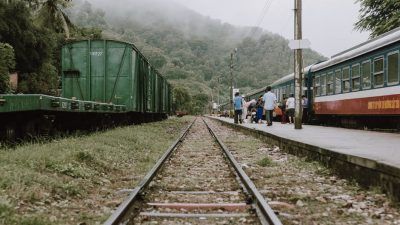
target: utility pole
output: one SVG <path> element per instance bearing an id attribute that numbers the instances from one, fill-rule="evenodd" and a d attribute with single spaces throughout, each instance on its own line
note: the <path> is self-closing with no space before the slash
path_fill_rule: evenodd
<path id="1" fill-rule="evenodd" d="M 295 109 L 295 129 L 302 129 L 302 71 L 303 67 L 302 62 L 303 61 L 302 56 L 302 50 L 303 49 L 299 48 L 295 50 L 294 54 L 295 68 L 295 98 L 296 102 Z M 295 9 L 294 7 L 295 17 L 294 21 L 295 25 L 294 36 L 295 42 L 296 40 L 301 41 L 302 39 L 302 0 L 295 0 Z"/>

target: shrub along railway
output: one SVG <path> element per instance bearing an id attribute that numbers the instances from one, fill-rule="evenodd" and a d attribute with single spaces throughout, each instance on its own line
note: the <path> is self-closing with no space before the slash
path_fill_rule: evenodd
<path id="1" fill-rule="evenodd" d="M 73 41 L 63 46 L 61 58 L 62 70 L 62 97 L 32 94 L 0 95 L 0 137 L 9 141 L 28 136 L 47 135 L 55 130 L 94 129 L 122 124 L 128 124 L 159 120 L 166 118 L 171 111 L 171 94 L 172 88 L 165 78 L 155 69 L 133 44 L 114 40 L 83 40 L 79 41 Z"/>
<path id="2" fill-rule="evenodd" d="M 180 224 L 187 222 L 191 224 L 212 224 L 216 223 L 223 224 L 229 223 L 242 224 L 282 224 L 255 187 L 253 183 L 223 144 L 208 126 L 205 121 L 195 120 L 169 149 L 127 199 L 104 224 L 110 225 L 115 224 L 153 224 L 157 222 Z"/>

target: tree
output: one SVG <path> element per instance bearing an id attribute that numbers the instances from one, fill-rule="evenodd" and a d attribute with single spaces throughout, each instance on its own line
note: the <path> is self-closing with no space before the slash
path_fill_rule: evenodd
<path id="1" fill-rule="evenodd" d="M 359 20 L 355 25 L 356 29 L 363 31 L 368 30 L 372 32 L 370 37 L 376 37 L 395 28 L 400 27 L 400 1 L 396 0 L 357 0 L 361 5 Z"/>
<path id="2" fill-rule="evenodd" d="M 7 93 L 9 90 L 9 72 L 15 68 L 15 57 L 13 48 L 11 45 L 4 43 L 0 43 L 0 93 Z"/>
<path id="3" fill-rule="evenodd" d="M 69 18 L 63 10 L 68 7 L 70 2 L 73 0 L 45 0 L 41 5 L 38 15 L 38 20 L 41 25 L 50 28 L 55 31 L 59 33 L 64 33 L 66 39 L 70 39 L 70 27 L 73 27 L 73 25 Z"/>
<path id="4" fill-rule="evenodd" d="M 50 95 L 56 95 L 57 91 L 56 90 L 58 86 L 58 72 L 55 66 L 50 63 L 46 62 L 41 66 L 37 72 L 26 74 L 21 74 L 21 81 L 19 85 L 18 91 L 25 93 L 38 93 Z"/>
<path id="5" fill-rule="evenodd" d="M 204 113 L 204 110 L 209 102 L 209 98 L 207 94 L 201 93 L 194 95 L 192 99 L 191 110 L 191 114 L 200 114 Z"/>
<path id="6" fill-rule="evenodd" d="M 190 111 L 191 97 L 189 93 L 188 90 L 182 87 L 174 87 L 173 92 L 174 104 L 173 102 L 174 107 L 173 108 L 178 111 Z"/>
<path id="7" fill-rule="evenodd" d="M 32 21 L 32 12 L 26 5 L 26 3 L 19 1 L 8 3 L 0 2 L 0 42 L 7 43 L 14 47 L 17 70 L 21 73 L 28 73 L 33 72 L 39 69 L 43 63 L 53 57 L 54 51 L 56 47 L 56 39 L 53 33 L 44 27 L 37 27 Z"/>
<path id="8" fill-rule="evenodd" d="M 20 82 L 19 91 L 34 93 L 51 93 L 50 90 L 56 88 L 58 83 L 58 73 L 56 67 L 60 55 L 59 51 L 61 43 L 58 40 L 59 36 L 51 30 L 44 27 L 40 27 L 33 23 L 33 9 L 29 8 L 27 3 L 22 1 L 13 1 L 9 3 L 0 2 L 0 42 L 7 43 L 13 47 L 15 53 L 16 69 L 20 75 Z"/>

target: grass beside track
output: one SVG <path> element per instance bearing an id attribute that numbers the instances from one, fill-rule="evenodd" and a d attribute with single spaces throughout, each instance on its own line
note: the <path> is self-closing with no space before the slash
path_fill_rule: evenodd
<path id="1" fill-rule="evenodd" d="M 12 149 L 0 149 L 0 223 L 9 225 L 18 224 L 34 225 L 45 224 L 97 224 L 102 222 L 109 216 L 111 212 L 128 194 L 124 189 L 135 187 L 142 178 L 177 137 L 193 118 L 189 117 L 174 118 L 160 122 L 124 127 L 80 137 L 72 137 L 53 141 L 49 143 L 25 145 Z"/>

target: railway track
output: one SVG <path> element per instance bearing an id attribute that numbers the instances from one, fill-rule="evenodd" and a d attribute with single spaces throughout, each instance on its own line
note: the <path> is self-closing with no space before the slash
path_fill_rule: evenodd
<path id="1" fill-rule="evenodd" d="M 225 146 L 218 138 L 204 120 L 196 119 L 181 135 L 177 141 L 173 144 L 157 163 L 140 184 L 105 223 L 106 225 L 125 224 L 272 224 L 277 225 L 281 223 L 272 210 Z"/>

